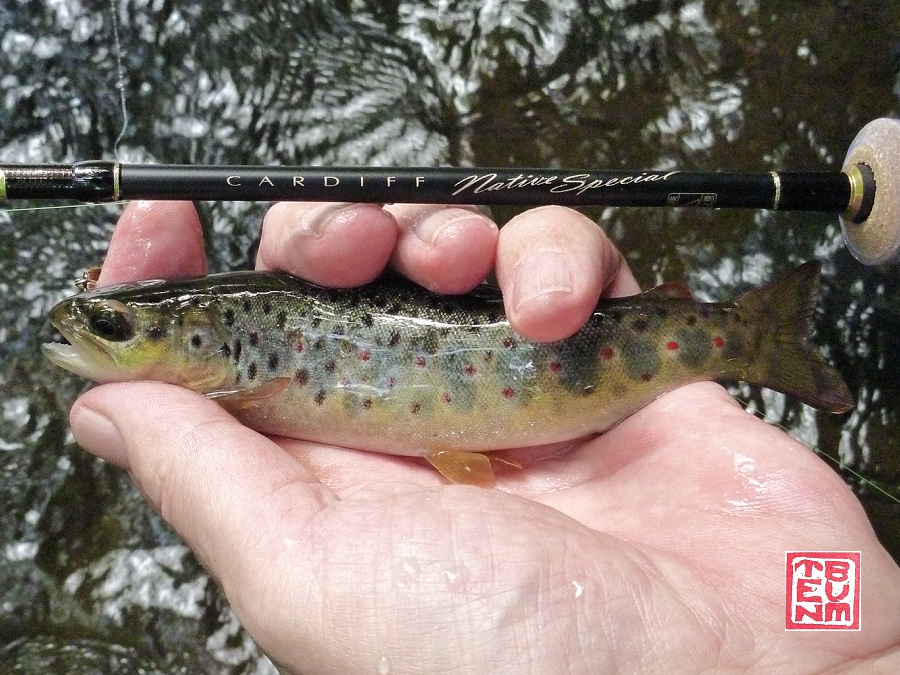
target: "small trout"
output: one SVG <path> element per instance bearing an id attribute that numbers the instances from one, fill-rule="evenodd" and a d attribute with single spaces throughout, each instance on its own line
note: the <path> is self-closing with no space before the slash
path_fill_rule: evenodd
<path id="1" fill-rule="evenodd" d="M 571 338 L 553 343 L 530 343 L 510 329 L 499 292 L 484 287 L 464 296 L 437 296 L 406 280 L 387 278 L 357 289 L 327 289 L 279 272 L 237 272 L 180 281 L 155 281 L 98 289 L 65 300 L 51 310 L 51 320 L 70 344 L 46 343 L 44 353 L 57 365 L 95 381 L 156 380 L 183 386 L 215 399 L 245 425 L 265 433 L 399 455 L 424 456 L 451 481 L 490 485 L 493 479 L 486 451 L 566 441 L 605 431 L 665 392 L 699 380 L 745 381 L 781 391 L 815 407 L 839 414 L 854 405 L 843 379 L 808 341 L 821 264 L 811 261 L 769 285 L 726 303 L 695 302 L 683 284 L 667 284 L 632 297 L 601 300 L 586 325 Z"/>

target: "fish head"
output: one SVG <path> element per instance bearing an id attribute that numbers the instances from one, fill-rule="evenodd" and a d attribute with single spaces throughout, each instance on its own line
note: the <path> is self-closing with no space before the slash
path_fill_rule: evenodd
<path id="1" fill-rule="evenodd" d="M 195 296 L 156 292 L 164 287 L 162 282 L 143 282 L 138 284 L 111 287 L 85 293 L 66 299 L 52 308 L 49 319 L 65 341 L 43 344 L 44 355 L 55 364 L 76 374 L 101 383 L 136 380 L 158 380 L 201 390 L 218 383 L 223 377 L 222 339 L 220 331 L 207 310 L 209 302 Z"/>

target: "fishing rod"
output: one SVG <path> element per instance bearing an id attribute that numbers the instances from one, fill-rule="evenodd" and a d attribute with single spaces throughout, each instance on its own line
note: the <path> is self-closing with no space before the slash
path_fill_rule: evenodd
<path id="1" fill-rule="evenodd" d="M 325 201 L 387 203 L 410 202 L 416 203 L 538 205 L 742 208 L 790 211 L 815 211 L 841 214 L 844 236 L 854 255 L 869 265 L 900 260 L 900 120 L 880 119 L 868 124 L 855 138 L 841 172 L 704 172 L 671 170 L 617 171 L 575 171 L 562 169 L 343 167 L 156 165 L 98 161 L 46 165 L 0 164 L 0 200 L 25 199 L 69 199 L 92 202 L 127 200 Z"/>

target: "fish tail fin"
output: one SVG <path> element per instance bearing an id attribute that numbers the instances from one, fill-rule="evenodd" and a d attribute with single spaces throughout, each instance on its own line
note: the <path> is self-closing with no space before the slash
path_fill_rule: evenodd
<path id="1" fill-rule="evenodd" d="M 825 359 L 817 347 L 807 340 L 813 329 L 813 315 L 819 292 L 819 275 L 822 264 L 818 261 L 810 261 L 771 283 L 739 298 L 736 303 L 741 311 L 758 327 L 757 339 L 759 358 L 752 368 L 752 377 L 748 377 L 748 381 L 785 393 L 811 406 L 835 413 L 844 413 L 854 407 L 854 401 L 841 375 Z"/>

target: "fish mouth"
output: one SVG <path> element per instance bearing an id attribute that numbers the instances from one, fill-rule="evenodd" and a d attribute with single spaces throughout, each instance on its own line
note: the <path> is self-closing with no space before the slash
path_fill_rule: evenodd
<path id="1" fill-rule="evenodd" d="M 51 310 L 50 321 L 60 334 L 63 341 L 42 343 L 42 351 L 45 357 L 56 365 L 77 375 L 99 382 L 115 381 L 120 378 L 121 369 L 112 357 L 95 338 L 76 325 L 68 317 L 62 304 Z"/>

